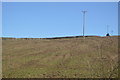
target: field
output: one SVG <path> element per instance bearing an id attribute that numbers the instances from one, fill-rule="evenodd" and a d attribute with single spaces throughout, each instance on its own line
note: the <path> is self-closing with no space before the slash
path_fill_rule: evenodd
<path id="1" fill-rule="evenodd" d="M 3 78 L 112 78 L 110 77 L 114 78 L 118 77 L 118 38 L 117 36 L 113 36 L 111 37 L 87 37 L 84 39 L 81 37 L 75 38 L 71 38 L 51 39 L 41 39 L 37 38 L 33 39 L 31 38 L 21 39 L 7 38 L 3 38 L 2 43 L 2 62 Z"/>

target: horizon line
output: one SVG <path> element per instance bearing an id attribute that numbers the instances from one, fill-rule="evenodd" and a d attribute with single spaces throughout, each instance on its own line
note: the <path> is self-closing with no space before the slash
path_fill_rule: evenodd
<path id="1" fill-rule="evenodd" d="M 79 36 L 81 35 L 77 36 L 62 36 L 56 37 L 58 36 L 54 37 L 45 37 L 42 39 L 47 38 L 73 38 L 82 37 L 84 36 Z M 0 37 L 1 38 L 43 38 L 41 37 L 17 37 L 7 36 L 4 36 Z M 105 37 L 107 36 L 103 36 L 93 35 L 87 35 L 85 37 Z M 120 35 L 110 35 L 110 37 L 118 36 L 119 38 Z"/>

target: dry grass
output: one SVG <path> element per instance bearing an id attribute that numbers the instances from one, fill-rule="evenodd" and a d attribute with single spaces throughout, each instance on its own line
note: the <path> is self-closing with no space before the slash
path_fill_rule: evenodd
<path id="1" fill-rule="evenodd" d="M 117 72 L 118 54 L 118 38 L 116 37 L 86 37 L 85 41 L 81 36 L 80 38 L 54 39 L 5 39 L 4 37 L 3 42 L 3 55 L 2 59 L 3 63 L 3 77 L 6 78 L 48 78 L 46 77 L 53 78 L 102 78 L 117 77 L 118 73 Z"/>

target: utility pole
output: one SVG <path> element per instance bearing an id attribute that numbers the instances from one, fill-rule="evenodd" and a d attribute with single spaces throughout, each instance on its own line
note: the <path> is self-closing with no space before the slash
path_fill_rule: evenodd
<path id="1" fill-rule="evenodd" d="M 88 11 L 82 11 L 83 13 L 83 37 L 85 40 L 85 13 Z"/>
<path id="2" fill-rule="evenodd" d="M 109 33 L 109 25 L 107 25 L 107 33 Z"/>
<path id="3" fill-rule="evenodd" d="M 112 29 L 111 34 L 113 37 L 113 31 Z"/>

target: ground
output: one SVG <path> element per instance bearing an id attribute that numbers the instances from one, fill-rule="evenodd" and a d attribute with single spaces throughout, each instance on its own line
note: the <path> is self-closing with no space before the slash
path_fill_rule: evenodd
<path id="1" fill-rule="evenodd" d="M 118 66 L 118 36 L 102 37 L 95 36 L 97 37 L 87 37 L 84 39 L 83 37 L 73 38 L 50 39 L 38 39 L 40 38 L 32 39 L 33 38 L 25 39 L 3 38 L 2 43 L 2 65 L 3 78 L 104 78 L 117 77 L 118 73 L 117 74 Z"/>

